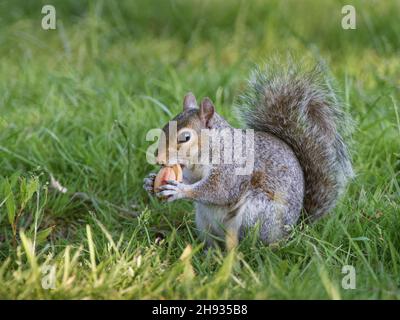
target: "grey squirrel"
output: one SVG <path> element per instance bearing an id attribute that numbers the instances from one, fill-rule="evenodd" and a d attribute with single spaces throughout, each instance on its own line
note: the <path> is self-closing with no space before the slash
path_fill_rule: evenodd
<path id="1" fill-rule="evenodd" d="M 217 133 L 227 129 L 233 129 L 224 118 L 217 113 L 213 104 L 209 98 L 204 98 L 198 107 L 194 94 L 190 93 L 184 97 L 183 111 L 173 119 L 177 124 L 177 133 L 171 136 L 168 123 L 163 129 L 167 137 L 166 143 L 158 145 L 158 164 L 167 165 L 178 163 L 183 166 L 183 182 L 171 180 L 157 189 L 156 196 L 172 201 L 179 199 L 189 199 L 195 201 L 197 229 L 207 245 L 213 245 L 219 237 L 225 238 L 228 248 L 235 246 L 249 228 L 259 225 L 260 239 L 267 244 L 278 241 L 288 235 L 290 228 L 297 224 L 303 212 L 306 221 L 314 221 L 329 212 L 335 205 L 337 200 L 344 190 L 348 180 L 353 174 L 350 156 L 341 134 L 349 119 L 343 110 L 319 65 L 306 70 L 301 64 L 289 63 L 286 67 L 272 62 L 264 68 L 258 68 L 252 73 L 246 92 L 237 100 L 237 110 L 246 128 L 254 129 L 254 163 L 251 173 L 242 175 L 235 174 L 232 164 L 197 164 L 193 161 L 193 156 L 199 156 L 203 141 L 200 137 L 202 129 L 214 129 Z M 184 147 L 195 150 L 194 155 L 171 157 L 166 157 L 166 153 L 172 148 L 180 149 Z M 144 187 L 149 193 L 154 194 L 153 189 L 155 174 L 151 173 L 144 181 Z"/>

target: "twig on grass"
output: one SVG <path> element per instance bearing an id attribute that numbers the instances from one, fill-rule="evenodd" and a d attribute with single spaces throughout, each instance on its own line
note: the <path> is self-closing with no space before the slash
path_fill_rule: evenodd
<path id="1" fill-rule="evenodd" d="M 50 172 L 50 188 L 60 193 L 65 194 L 70 194 L 70 200 L 73 201 L 79 200 L 85 202 L 89 202 L 95 206 L 99 204 L 103 204 L 132 217 L 139 217 L 139 212 L 135 210 L 136 206 L 132 205 L 133 210 L 126 208 L 120 206 L 112 203 L 106 200 L 101 200 L 84 192 L 76 192 L 70 193 L 67 188 L 62 185 L 59 181 L 55 179 L 53 175 Z"/>

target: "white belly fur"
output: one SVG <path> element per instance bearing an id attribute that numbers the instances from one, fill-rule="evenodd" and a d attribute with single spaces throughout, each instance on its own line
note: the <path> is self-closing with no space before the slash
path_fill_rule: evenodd
<path id="1" fill-rule="evenodd" d="M 274 242 L 281 237 L 284 230 L 284 223 L 283 218 L 288 208 L 285 204 L 280 203 L 276 201 L 272 201 L 263 195 L 259 194 L 254 196 L 245 197 L 245 200 L 239 204 L 234 208 L 228 208 L 219 206 L 207 205 L 200 203 L 196 203 L 196 224 L 202 238 L 210 245 L 213 241 L 213 235 L 224 240 L 227 230 L 236 231 L 238 236 L 242 227 L 254 227 L 257 223 L 261 223 L 260 236 L 265 243 L 270 243 Z M 232 210 L 237 210 L 235 218 L 229 220 L 227 217 Z"/>

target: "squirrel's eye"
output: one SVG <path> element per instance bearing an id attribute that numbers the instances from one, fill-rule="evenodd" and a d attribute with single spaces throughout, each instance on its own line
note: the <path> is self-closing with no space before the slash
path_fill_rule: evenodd
<path id="1" fill-rule="evenodd" d="M 178 143 L 182 143 L 186 142 L 190 140 L 191 136 L 190 132 L 186 131 L 179 134 L 178 139 Z"/>

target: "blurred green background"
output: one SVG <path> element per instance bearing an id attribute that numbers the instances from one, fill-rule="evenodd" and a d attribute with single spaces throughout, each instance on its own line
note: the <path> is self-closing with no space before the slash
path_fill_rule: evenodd
<path id="1" fill-rule="evenodd" d="M 280 298 L 399 298 L 400 237 L 399 178 L 400 126 L 399 113 L 400 59 L 399 1 L 350 1 L 356 9 L 356 30 L 345 30 L 341 28 L 342 8 L 349 1 L 221 1 L 143 1 L 0 1 L 0 3 L 0 218 L 0 298 Z M 285 56 L 289 52 L 298 56 L 325 61 L 329 72 L 334 78 L 345 108 L 354 118 L 356 125 L 352 145 L 356 179 L 332 216 L 310 227 L 298 230 L 295 236 L 276 251 L 250 239 L 242 245 L 234 258 L 217 252 L 206 256 L 195 250 L 191 266 L 177 259 L 188 243 L 198 248 L 191 203 L 162 204 L 148 197 L 142 189 L 142 178 L 155 167 L 146 163 L 145 152 L 150 143 L 145 141 L 146 131 L 162 125 L 181 109 L 182 99 L 186 91 L 193 91 L 198 98 L 210 96 L 218 109 L 232 124 L 237 124 L 232 108 L 235 98 L 244 89 L 249 72 L 254 66 L 273 56 Z M 71 201 L 69 196 L 47 191 L 50 172 L 71 191 L 83 191 L 91 197 L 91 204 Z M 355 265 L 360 277 L 359 290 L 343 291 L 340 286 L 341 268 L 345 264 Z M 45 291 L 40 285 L 39 265 L 50 262 L 57 265 L 57 289 Z M 46 3 L 56 7 L 57 30 L 43 30 L 41 9 Z M 34 194 L 28 199 L 22 185 L 33 181 Z M 76 265 L 66 267 L 66 256 L 76 254 Z M 165 246 L 154 246 L 154 240 L 162 237 Z M 10 198 L 14 199 L 15 214 L 10 214 Z M 137 256 L 143 257 L 142 267 L 137 266 Z M 28 239 L 23 241 L 20 235 L 22 229 Z"/>

